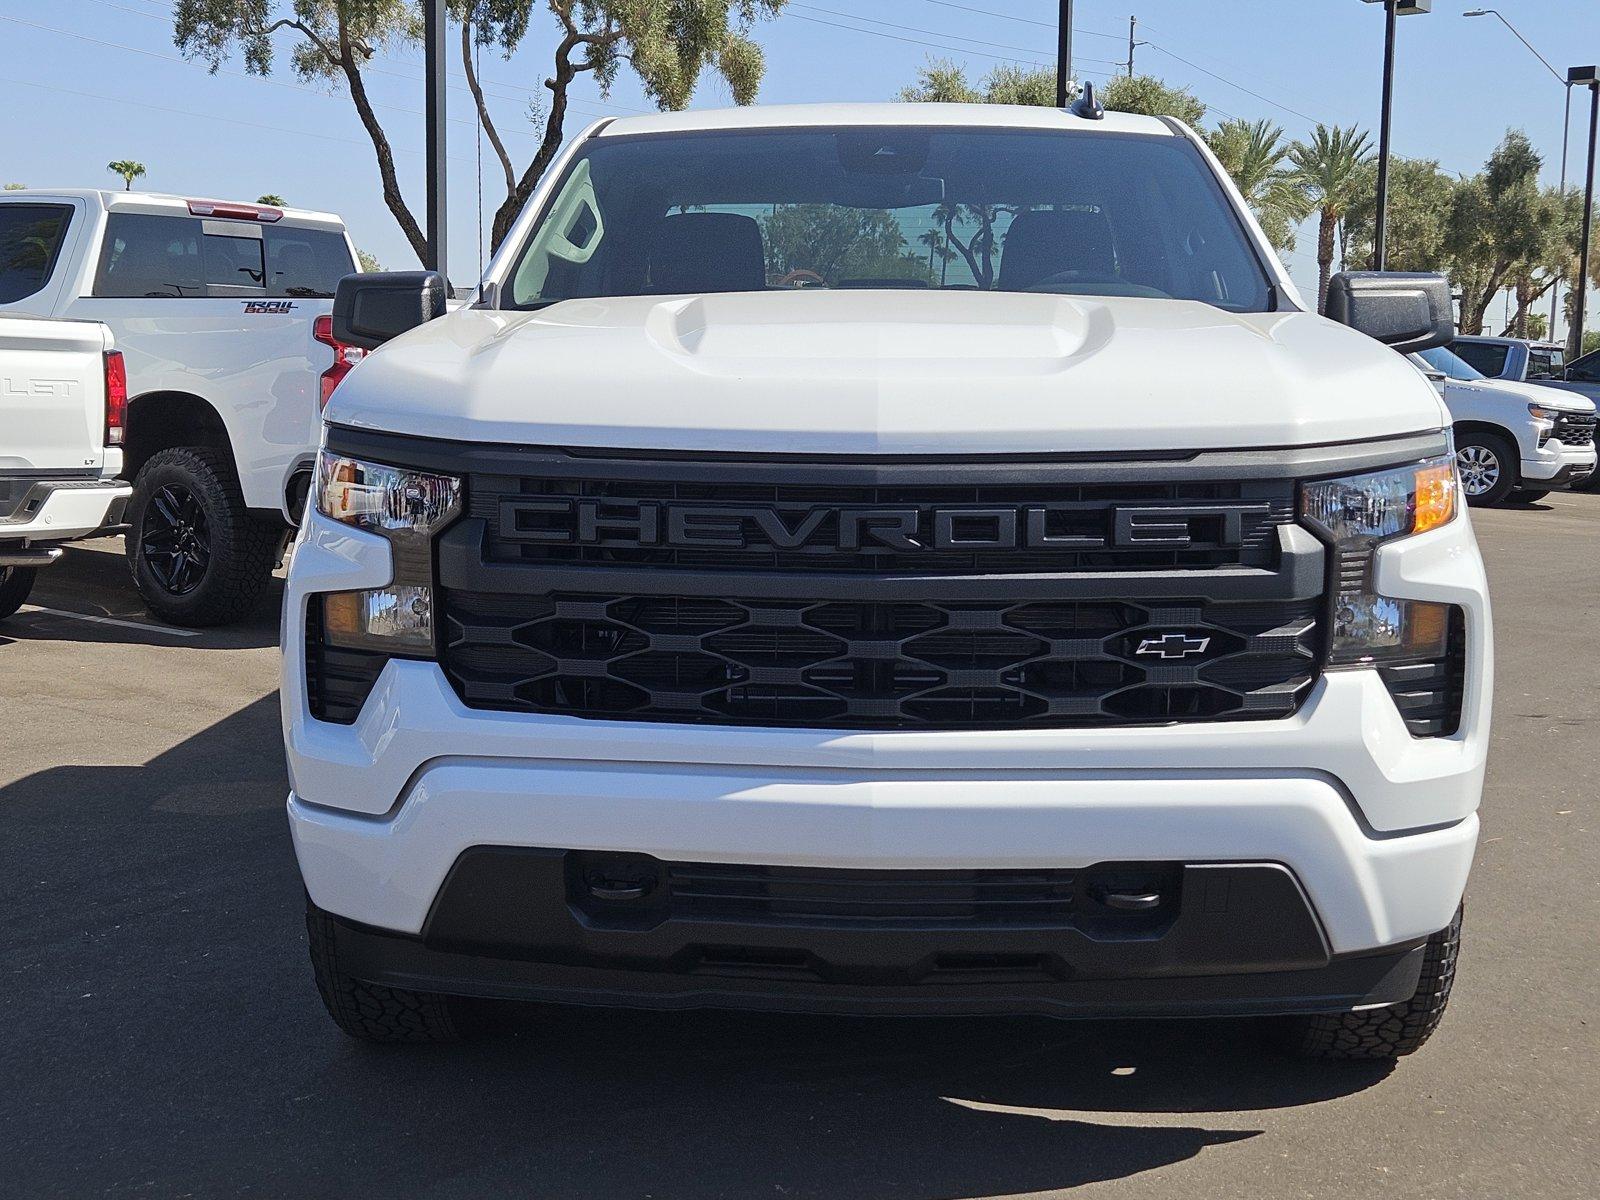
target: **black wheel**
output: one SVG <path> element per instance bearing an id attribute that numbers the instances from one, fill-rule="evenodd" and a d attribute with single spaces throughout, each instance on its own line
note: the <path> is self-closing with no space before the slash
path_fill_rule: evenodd
<path id="1" fill-rule="evenodd" d="M 270 578 L 279 531 L 278 525 L 252 516 L 246 508 L 229 458 L 225 453 L 203 448 L 176 448 L 155 453 L 139 471 L 127 511 L 128 531 L 125 540 L 127 560 L 137 589 L 152 612 L 166 621 L 183 626 L 211 626 L 247 618 L 256 609 Z"/>
<path id="2" fill-rule="evenodd" d="M 359 1040 L 382 1043 L 442 1043 L 460 1040 L 461 1032 L 455 1009 L 458 1003 L 452 997 L 368 984 L 342 972 L 337 957 L 333 918 L 308 901 L 306 921 L 311 961 L 318 991 L 331 1018 L 346 1035 Z"/>
<path id="3" fill-rule="evenodd" d="M 1283 1028 L 1288 1049 L 1299 1056 L 1328 1060 L 1380 1060 L 1397 1058 L 1417 1052 L 1428 1040 L 1443 1018 L 1455 977 L 1462 924 L 1462 909 L 1458 909 L 1451 925 L 1429 939 L 1417 991 L 1409 1001 L 1377 1009 L 1350 1013 L 1287 1018 Z"/>
<path id="4" fill-rule="evenodd" d="M 0 620 L 11 616 L 26 602 L 35 581 L 37 569 L 32 567 L 0 567 Z"/>
<path id="5" fill-rule="evenodd" d="M 1518 484 L 1519 460 L 1514 446 L 1508 439 L 1492 433 L 1473 431 L 1457 435 L 1457 463 L 1463 491 L 1470 506 L 1485 507 L 1502 503 Z"/>
<path id="6" fill-rule="evenodd" d="M 1521 505 L 1537 503 L 1550 495 L 1550 490 L 1537 490 L 1520 488 L 1513 491 L 1509 498 L 1509 502 Z"/>

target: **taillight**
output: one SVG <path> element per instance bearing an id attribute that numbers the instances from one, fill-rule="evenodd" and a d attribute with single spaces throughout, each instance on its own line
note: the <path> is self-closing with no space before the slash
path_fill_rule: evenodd
<path id="1" fill-rule="evenodd" d="M 104 441 L 107 446 L 121 446 L 124 440 L 127 412 L 128 393 L 125 361 L 122 352 L 113 350 L 104 353 L 105 399 L 105 422 Z"/>
<path id="2" fill-rule="evenodd" d="M 313 334 L 316 341 L 330 347 L 334 354 L 334 363 L 320 375 L 320 405 L 325 408 L 335 389 L 345 376 L 365 355 L 364 349 L 342 343 L 334 338 L 331 315 L 323 315 L 314 319 Z"/>

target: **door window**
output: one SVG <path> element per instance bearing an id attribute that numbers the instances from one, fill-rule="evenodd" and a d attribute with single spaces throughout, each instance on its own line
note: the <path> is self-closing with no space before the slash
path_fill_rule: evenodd
<path id="1" fill-rule="evenodd" d="M 201 254 L 201 225 L 197 219 L 133 213 L 110 214 L 94 292 L 97 297 L 132 298 L 193 298 L 206 296 L 205 274 Z"/>
<path id="2" fill-rule="evenodd" d="M 1557 350 L 1536 347 L 1530 348 L 1527 378 L 1531 380 L 1559 378 L 1563 367 L 1563 354 Z"/>
<path id="3" fill-rule="evenodd" d="M 1595 351 L 1575 361 L 1567 370 L 1566 375 L 1567 379 L 1577 382 L 1600 382 L 1600 351 Z"/>
<path id="4" fill-rule="evenodd" d="M 0 205 L 0 304 L 16 302 L 38 293 L 51 277 L 72 217 L 71 205 L 9 203 Z"/>
<path id="5" fill-rule="evenodd" d="M 1510 348 L 1503 344 L 1457 341 L 1450 346 L 1455 354 L 1488 377 L 1495 378 L 1501 377 L 1505 369 Z"/>

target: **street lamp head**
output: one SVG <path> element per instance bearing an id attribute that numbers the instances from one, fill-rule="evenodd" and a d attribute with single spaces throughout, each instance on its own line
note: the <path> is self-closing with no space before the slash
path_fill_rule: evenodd
<path id="1" fill-rule="evenodd" d="M 1600 87 L 1600 70 L 1594 65 L 1570 68 L 1567 75 L 1567 82 L 1569 86 L 1577 86 Z"/>
<path id="2" fill-rule="evenodd" d="M 1486 9 L 1475 9 L 1464 12 L 1462 16 L 1471 18 L 1492 15 L 1492 10 Z"/>
<path id="3" fill-rule="evenodd" d="M 1396 15 L 1409 15 L 1426 14 L 1430 12 L 1433 0 L 1363 0 L 1367 3 L 1374 3 L 1393 4 Z"/>

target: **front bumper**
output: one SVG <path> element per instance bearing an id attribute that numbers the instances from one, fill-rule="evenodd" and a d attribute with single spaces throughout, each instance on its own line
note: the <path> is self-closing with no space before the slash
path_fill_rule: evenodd
<path id="1" fill-rule="evenodd" d="M 9 515 L 0 519 L 0 543 L 58 543 L 88 536 L 118 521 L 131 493 L 131 485 L 115 478 L 40 480 L 25 486 Z"/>
<path id="2" fill-rule="evenodd" d="M 1453 737 L 1412 738 L 1376 671 L 1329 672 L 1292 719 L 1162 727 L 882 733 L 647 724 L 468 710 L 433 662 L 390 661 L 354 726 L 311 719 L 303 679 L 305 600 L 316 592 L 383 586 L 392 577 L 388 542 L 311 515 L 303 529 L 284 607 L 283 717 L 293 791 L 287 808 L 301 870 L 313 903 L 341 919 L 375 981 L 445 990 L 660 1003 L 765 1003 L 746 994 L 775 995 L 771 978 L 734 988 L 639 966 L 636 950 L 538 961 L 526 946 L 485 950 L 429 942 L 429 919 L 456 864 L 479 847 L 622 852 L 681 862 L 893 871 L 1088 869 L 1102 864 L 1164 862 L 1197 869 L 1270 864 L 1291 878 L 1317 933 L 1317 948 L 1284 963 L 1244 952 L 1165 973 L 1128 961 L 1085 992 L 1088 957 L 1061 950 L 1066 976 L 1025 990 L 1035 1003 L 1061 1011 L 1137 1010 L 1142 980 L 1166 1012 L 1356 1006 L 1405 983 L 1415 945 L 1450 922 L 1472 863 L 1488 733 L 1491 657 L 1486 581 L 1467 520 L 1381 549 L 1376 578 L 1385 595 L 1457 603 L 1467 612 L 1468 668 L 1461 727 Z M 839 998 L 867 983 L 803 981 L 779 1006 L 813 1007 L 818 987 Z M 766 945 L 771 935 L 743 930 L 732 945 Z M 1219 991 L 1200 981 L 1220 976 L 1233 982 Z M 1017 989 L 1000 983 L 996 1005 Z"/>
<path id="3" fill-rule="evenodd" d="M 1551 490 L 1573 486 L 1582 482 L 1595 472 L 1598 453 L 1593 445 L 1582 447 L 1569 446 L 1552 440 L 1533 455 L 1524 457 L 1521 464 L 1521 476 L 1524 484 L 1538 484 Z"/>

